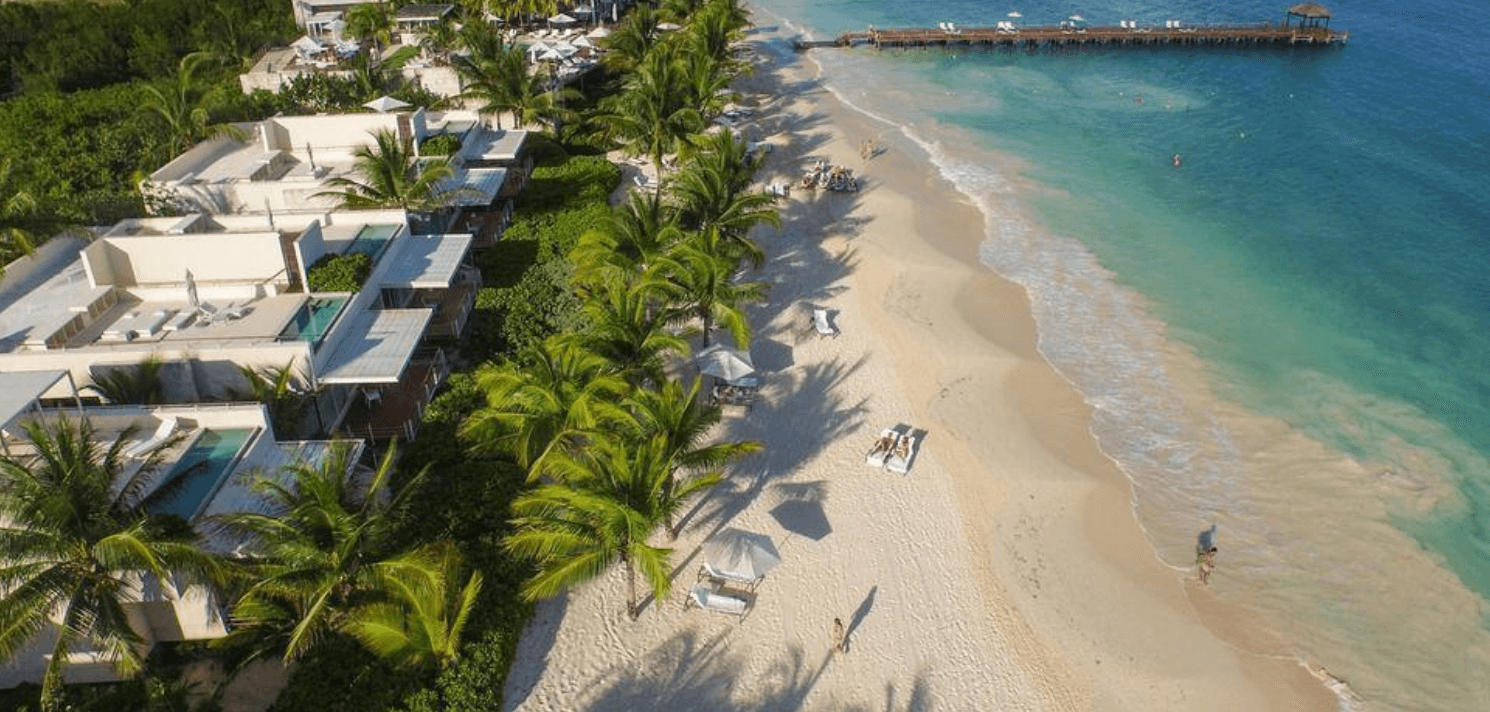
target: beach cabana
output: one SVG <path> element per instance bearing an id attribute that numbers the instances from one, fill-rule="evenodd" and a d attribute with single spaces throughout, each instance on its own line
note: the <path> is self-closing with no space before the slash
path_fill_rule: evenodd
<path id="1" fill-rule="evenodd" d="M 716 344 L 699 352 L 695 360 L 702 374 L 713 376 L 729 383 L 742 380 L 755 372 L 749 353 Z"/>
<path id="2" fill-rule="evenodd" d="M 1296 4 L 1288 8 L 1285 19 L 1285 26 L 1289 26 L 1295 18 L 1298 18 L 1298 28 L 1314 28 L 1327 29 L 1333 13 L 1327 7 L 1311 0 Z"/>

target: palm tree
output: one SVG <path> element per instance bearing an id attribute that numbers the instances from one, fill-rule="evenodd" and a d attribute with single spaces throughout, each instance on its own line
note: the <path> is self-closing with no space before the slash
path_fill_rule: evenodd
<path id="1" fill-rule="evenodd" d="M 628 613 L 634 619 L 639 613 L 636 576 L 641 573 L 658 599 L 665 597 L 670 590 L 671 550 L 648 545 L 648 538 L 696 494 L 720 481 L 716 474 L 676 476 L 668 463 L 666 443 L 656 437 L 636 442 L 602 438 L 593 441 L 582 451 L 557 455 L 553 467 L 558 484 L 542 486 L 516 499 L 512 505 L 515 530 L 504 543 L 510 553 L 532 559 L 540 569 L 524 586 L 523 594 L 529 601 L 545 598 L 593 579 L 618 561 L 627 567 Z"/>
<path id="2" fill-rule="evenodd" d="M 389 448 L 376 472 L 369 478 L 352 477 L 352 448 L 338 443 L 318 465 L 302 463 L 284 469 L 288 482 L 274 477 L 260 477 L 252 487 L 263 499 L 267 512 L 247 511 L 223 515 L 218 522 L 225 532 L 241 536 L 252 580 L 234 607 L 235 632 L 229 634 L 229 643 L 247 638 L 257 644 L 256 654 L 281 649 L 284 661 L 293 661 L 326 635 L 344 630 L 354 609 L 389 598 L 388 580 L 408 568 L 420 566 L 428 557 L 421 552 L 396 553 L 391 535 L 392 513 L 402 505 L 424 473 L 420 472 L 390 497 L 384 491 L 396 460 L 395 448 Z"/>
<path id="3" fill-rule="evenodd" d="M 481 572 L 472 572 L 464 585 L 459 583 L 463 565 L 458 550 L 451 542 L 440 542 L 423 548 L 407 565 L 391 566 L 380 583 L 389 599 L 372 602 L 351 610 L 344 630 L 377 656 L 403 667 L 447 666 L 458 658 L 461 636 L 483 584 Z"/>
<path id="4" fill-rule="evenodd" d="M 18 256 L 32 254 L 37 244 L 48 235 L 38 234 L 38 202 L 33 194 L 22 186 L 10 156 L 0 157 L 0 268 Z"/>
<path id="5" fill-rule="evenodd" d="M 473 46 L 470 56 L 458 55 L 452 56 L 452 64 L 463 81 L 465 89 L 459 98 L 481 102 L 479 112 L 496 114 L 499 127 L 501 114 L 516 109 L 521 86 L 528 81 L 524 50 L 515 44 L 504 44 L 499 36 L 489 32 L 482 35 L 486 40 L 468 40 L 468 46 Z"/>
<path id="6" fill-rule="evenodd" d="M 197 84 L 196 73 L 214 59 L 207 52 L 195 52 L 181 58 L 175 76 L 171 77 L 164 88 L 154 85 L 143 86 L 147 96 L 141 108 L 159 117 L 165 124 L 169 133 L 168 151 L 174 156 L 199 141 L 213 135 L 226 135 L 239 140 L 245 139 L 247 135 L 240 129 L 229 124 L 212 124 L 205 101 L 206 91 Z"/>
<path id="7" fill-rule="evenodd" d="M 645 272 L 686 236 L 675 222 L 675 212 L 659 195 L 637 192 L 630 193 L 626 204 L 610 214 L 609 220 L 597 228 L 581 234 L 569 257 L 575 268 L 574 278 L 578 284 L 598 284 L 617 279 L 626 280 Z"/>
<path id="8" fill-rule="evenodd" d="M 281 367 L 267 367 L 255 368 L 244 365 L 239 365 L 239 371 L 248 385 L 247 391 L 233 391 L 233 398 L 263 403 L 269 408 L 270 418 L 276 433 L 286 437 L 298 437 L 309 403 L 309 394 L 302 389 L 301 382 L 296 370 L 291 363 Z"/>
<path id="9" fill-rule="evenodd" d="M 391 8 L 386 2 L 376 2 L 357 5 L 350 9 L 346 16 L 346 32 L 355 37 L 370 39 L 374 42 L 374 55 L 380 57 L 382 44 L 392 44 L 392 33 L 394 29 L 394 21 Z"/>
<path id="10" fill-rule="evenodd" d="M 659 389 L 638 389 L 627 402 L 635 420 L 639 438 L 658 438 L 663 444 L 665 458 L 671 472 L 703 472 L 718 476 L 720 468 L 733 461 L 762 449 L 764 445 L 757 441 L 718 442 L 706 445 L 702 444 L 708 433 L 721 419 L 721 408 L 708 404 L 701 389 L 702 379 L 686 387 L 677 380 L 664 381 Z M 670 516 L 664 522 L 670 538 L 676 536 L 677 530 Z"/>
<path id="11" fill-rule="evenodd" d="M 644 3 L 634 8 L 604 41 L 605 53 L 602 60 L 611 71 L 626 72 L 640 66 L 658 40 L 659 34 L 657 27 L 660 21 L 656 12 L 648 5 Z"/>
<path id="12" fill-rule="evenodd" d="M 553 454 L 581 444 L 602 425 L 623 420 L 625 416 L 615 403 L 626 390 L 626 382 L 612 373 L 607 359 L 585 349 L 573 340 L 555 337 L 525 351 L 518 360 L 484 366 L 475 373 L 478 386 L 485 394 L 488 405 L 472 414 L 461 427 L 461 436 L 469 440 L 475 453 L 512 452 L 518 464 L 527 470 L 530 482 L 540 477 Z"/>
<path id="13" fill-rule="evenodd" d="M 630 281 L 616 281 L 589 297 L 582 308 L 589 324 L 583 332 L 565 335 L 587 350 L 608 360 L 614 373 L 634 384 L 646 381 L 659 382 L 664 380 L 663 367 L 666 356 L 686 354 L 689 348 L 686 340 L 668 331 L 666 327 L 672 316 L 669 311 L 659 307 L 668 285 L 655 277 L 644 276 Z"/>
<path id="14" fill-rule="evenodd" d="M 758 281 L 735 283 L 733 277 L 737 263 L 733 258 L 719 254 L 697 237 L 678 247 L 667 259 L 662 269 L 674 286 L 671 304 L 681 309 L 680 314 L 701 319 L 704 345 L 709 345 L 711 331 L 716 323 L 728 330 L 740 348 L 748 348 L 751 336 L 751 329 L 741 304 L 765 300 L 768 285 Z"/>
<path id="15" fill-rule="evenodd" d="M 43 710 L 60 709 L 64 665 L 69 653 L 86 645 L 102 654 L 124 676 L 141 671 L 146 643 L 131 626 L 124 604 L 136 602 L 142 574 L 180 585 L 222 584 L 226 569 L 217 559 L 198 548 L 195 533 L 177 519 L 152 516 L 147 510 L 146 488 L 159 463 L 159 450 L 147 456 L 142 467 L 129 474 L 123 453 L 132 433 L 126 432 L 106 446 L 97 440 L 90 422 L 61 420 L 45 425 L 33 421 L 22 426 L 35 449 L 35 458 L 0 457 L 0 564 L 0 659 L 9 659 L 42 632 L 51 629 L 56 635 L 41 690 Z"/>
<path id="16" fill-rule="evenodd" d="M 120 404 L 157 404 L 164 400 L 163 382 L 160 372 L 164 364 L 159 356 L 150 356 L 136 365 L 111 370 L 100 376 L 95 377 L 93 382 L 83 388 L 91 390 L 111 403 Z"/>
<path id="17" fill-rule="evenodd" d="M 334 197 L 340 200 L 339 208 L 346 209 L 398 208 L 413 212 L 429 212 L 447 205 L 453 194 L 440 190 L 440 184 L 454 174 L 448 157 L 441 159 L 417 158 L 409 146 L 392 131 L 385 129 L 373 133 L 374 143 L 362 145 L 355 149 L 353 169 L 365 182 L 342 176 L 328 180 L 327 184 L 341 189 L 316 193 L 314 197 Z"/>
<path id="18" fill-rule="evenodd" d="M 758 268 L 763 262 L 764 254 L 748 236 L 749 229 L 760 224 L 781 225 L 780 216 L 770 206 L 775 198 L 763 192 L 747 190 L 759 162 L 746 157 L 746 146 L 727 129 L 701 139 L 698 151 L 670 188 L 680 207 L 680 216 L 684 226 L 699 232 L 713 249 L 723 256 L 737 260 L 748 259 Z"/>
<path id="19" fill-rule="evenodd" d="M 688 23 L 698 10 L 706 5 L 709 0 L 663 0 L 659 7 L 659 14 L 669 21 L 677 23 Z"/>
<path id="20" fill-rule="evenodd" d="M 658 194 L 661 190 L 664 156 L 678 151 L 692 140 L 694 134 L 705 129 L 705 121 L 698 109 L 689 102 L 690 92 L 681 90 L 688 81 L 675 43 L 663 43 L 654 47 L 627 80 L 622 93 L 608 98 L 604 105 L 604 112 L 596 118 L 606 136 L 621 141 L 629 155 L 649 157 L 658 175 Z"/>

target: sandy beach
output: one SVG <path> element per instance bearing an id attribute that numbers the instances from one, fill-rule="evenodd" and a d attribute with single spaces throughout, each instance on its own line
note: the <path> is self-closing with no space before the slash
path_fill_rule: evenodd
<path id="1" fill-rule="evenodd" d="M 725 481 L 689 512 L 675 548 L 673 597 L 647 603 L 637 621 L 626 617 L 624 573 L 619 569 L 566 596 L 543 603 L 523 637 L 506 689 L 506 710 L 595 710 L 1336 710 L 1335 696 L 1256 625 L 1211 597 L 1188 570 L 1176 570 L 1158 561 L 1132 514 L 1129 483 L 1089 436 L 1090 407 L 1041 357 L 1026 293 L 976 263 L 985 217 L 936 172 L 914 141 L 845 107 L 818 83 L 809 57 L 761 52 L 758 71 L 738 87 L 759 109 L 746 135 L 773 143 L 761 182 L 794 182 L 814 159 L 847 166 L 861 178 L 857 194 L 795 189 L 780 205 L 784 227 L 756 233 L 769 261 L 755 278 L 771 282 L 771 302 L 753 308 L 753 356 L 763 381 L 763 398 L 750 410 L 728 409 L 720 436 L 761 440 L 764 451 L 731 468 Z M 683 607 L 701 561 L 700 544 L 727 526 L 770 535 L 784 559 L 756 588 L 754 608 L 744 619 Z M 900 426 L 922 434 L 908 475 L 866 466 L 864 455 L 881 429 Z M 842 335 L 821 339 L 809 323 L 813 307 L 829 310 Z M 833 618 L 847 624 L 847 653 L 833 652 Z M 858 144 L 875 139 L 879 154 L 864 159 Z"/>

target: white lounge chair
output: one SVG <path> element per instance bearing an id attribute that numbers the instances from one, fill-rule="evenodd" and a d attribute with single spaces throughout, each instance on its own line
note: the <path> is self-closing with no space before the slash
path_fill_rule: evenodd
<path id="1" fill-rule="evenodd" d="M 812 323 L 819 336 L 826 337 L 835 337 L 839 335 L 838 329 L 832 325 L 828 311 L 824 309 L 813 309 Z"/>
<path id="2" fill-rule="evenodd" d="M 906 474 L 909 470 L 911 461 L 914 457 L 916 438 L 910 434 L 905 434 L 900 436 L 899 440 L 893 451 L 886 460 L 884 467 L 889 471 L 899 474 Z"/>
<path id="3" fill-rule="evenodd" d="M 879 468 L 884 465 L 886 460 L 892 453 L 898 441 L 898 433 L 894 429 L 884 428 L 874 442 L 872 447 L 866 455 L 866 463 Z"/>
<path id="4" fill-rule="evenodd" d="M 167 441 L 176 428 L 178 421 L 174 415 L 162 420 L 153 434 L 148 439 L 135 444 L 127 448 L 123 453 L 128 458 L 139 458 L 143 457 Z"/>
<path id="5" fill-rule="evenodd" d="M 738 584 L 753 590 L 759 583 L 763 577 L 756 577 L 752 578 L 740 573 L 718 570 L 711 566 L 707 561 L 700 566 L 698 577 L 701 582 L 710 579 Z"/>
<path id="6" fill-rule="evenodd" d="M 748 613 L 750 605 L 746 599 L 719 592 L 718 583 L 704 582 L 693 587 L 688 603 L 710 611 L 743 617 Z"/>

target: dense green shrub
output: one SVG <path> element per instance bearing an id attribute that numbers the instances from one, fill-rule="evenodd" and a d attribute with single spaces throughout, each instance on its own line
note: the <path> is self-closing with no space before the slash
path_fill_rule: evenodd
<path id="1" fill-rule="evenodd" d="M 420 154 L 424 156 L 446 156 L 454 154 L 461 145 L 460 139 L 457 135 L 441 133 L 430 137 L 420 144 Z"/>
<path id="2" fill-rule="evenodd" d="M 368 254 L 358 253 L 335 255 L 323 255 L 307 273 L 310 292 L 358 292 L 371 273 L 372 261 Z"/>

